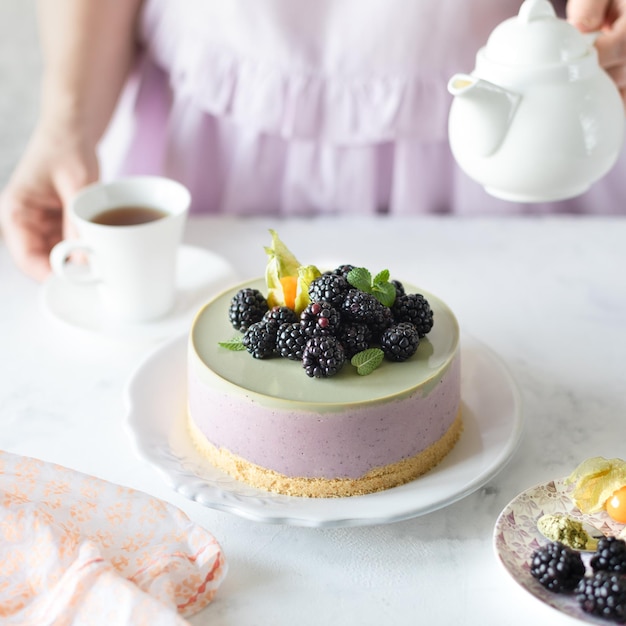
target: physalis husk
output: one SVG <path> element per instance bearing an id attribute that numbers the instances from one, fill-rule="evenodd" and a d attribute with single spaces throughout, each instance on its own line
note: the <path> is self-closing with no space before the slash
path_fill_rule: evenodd
<path id="1" fill-rule="evenodd" d="M 569 483 L 573 483 L 574 487 L 571 498 L 582 513 L 597 513 L 604 508 L 607 501 L 618 489 L 626 484 L 626 461 L 618 458 L 612 459 L 607 459 L 603 457 L 593 457 L 582 462 L 565 481 Z"/>
<path id="2" fill-rule="evenodd" d="M 308 289 L 311 282 L 322 274 L 314 265 L 303 266 L 280 239 L 274 230 L 269 230 L 272 237 L 272 245 L 265 247 L 268 258 L 265 274 L 266 285 L 268 289 L 267 300 L 269 308 L 276 306 L 287 306 L 300 314 L 309 303 Z"/>

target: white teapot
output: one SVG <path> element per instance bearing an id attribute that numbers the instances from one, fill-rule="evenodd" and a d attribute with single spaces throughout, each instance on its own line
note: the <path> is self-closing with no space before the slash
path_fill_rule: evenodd
<path id="1" fill-rule="evenodd" d="M 449 139 L 452 152 L 460 167 L 472 178 L 482 184 L 491 195 L 512 201 L 535 202 L 559 200 L 579 195 L 612 168 L 623 145 L 624 107 L 617 87 L 599 65 L 594 44 L 595 35 L 584 35 L 566 21 L 558 18 L 551 3 L 546 0 L 524 0 L 517 16 L 504 21 L 493 30 L 485 47 L 478 51 L 474 71 L 470 74 L 457 74 L 450 79 L 448 89 L 454 96 L 449 118 Z"/>

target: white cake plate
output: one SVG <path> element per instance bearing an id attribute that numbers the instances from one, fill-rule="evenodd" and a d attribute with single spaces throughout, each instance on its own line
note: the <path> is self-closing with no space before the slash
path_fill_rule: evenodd
<path id="1" fill-rule="evenodd" d="M 462 337 L 462 405 L 464 430 L 458 443 L 449 455 L 429 473 L 407 484 L 377 493 L 345 498 L 306 498 L 285 496 L 256 489 L 234 479 L 207 463 L 193 447 L 184 424 L 186 405 L 186 362 L 187 340 L 186 334 L 156 349 L 138 366 L 127 387 L 128 416 L 127 423 L 138 454 L 160 471 L 172 488 L 186 497 L 203 505 L 256 521 L 310 527 L 353 526 L 389 523 L 420 516 L 444 507 L 472 493 L 494 477 L 505 465 L 516 449 L 522 430 L 522 417 L 519 392 L 512 378 L 497 356 L 476 340 L 466 336 Z"/>

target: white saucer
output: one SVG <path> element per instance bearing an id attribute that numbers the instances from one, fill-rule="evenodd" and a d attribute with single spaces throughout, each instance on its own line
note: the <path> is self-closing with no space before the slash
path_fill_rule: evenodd
<path id="1" fill-rule="evenodd" d="M 138 366 L 127 387 L 128 416 L 127 421 L 137 453 L 162 473 L 169 484 L 184 496 L 205 506 L 228 512 L 256 521 L 316 527 L 372 525 L 403 520 L 428 513 L 448 505 L 470 494 L 490 480 L 508 461 L 516 449 L 522 431 L 522 418 L 519 393 L 513 380 L 498 358 L 483 345 L 468 337 L 462 337 L 462 390 L 464 431 L 457 445 L 441 464 L 424 476 L 408 484 L 381 492 L 355 497 L 326 499 L 289 497 L 259 490 L 237 481 L 210 465 L 199 456 L 188 437 L 184 423 L 186 407 L 186 335 L 166 343 L 154 351 Z"/>
<path id="2" fill-rule="evenodd" d="M 193 316 L 204 302 L 223 289 L 238 281 L 238 277 L 233 269 L 224 259 L 205 249 L 189 246 L 181 246 L 177 262 L 177 297 L 174 309 L 166 316 L 153 322 L 138 324 L 126 324 L 109 320 L 100 307 L 95 285 L 78 285 L 53 275 L 43 284 L 42 301 L 45 309 L 56 319 L 75 328 L 121 339 L 159 339 L 168 338 L 178 334 L 188 325 Z"/>

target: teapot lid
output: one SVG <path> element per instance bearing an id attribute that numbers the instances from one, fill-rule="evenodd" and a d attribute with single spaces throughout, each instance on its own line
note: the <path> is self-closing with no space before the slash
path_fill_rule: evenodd
<path id="1" fill-rule="evenodd" d="M 553 5 L 547 0 L 524 0 L 517 16 L 504 21 L 491 33 L 483 53 L 489 61 L 510 66 L 525 67 L 531 65 L 561 64 L 580 59 L 588 54 L 591 42 L 590 35 L 584 35 L 566 21 L 557 17 Z"/>

